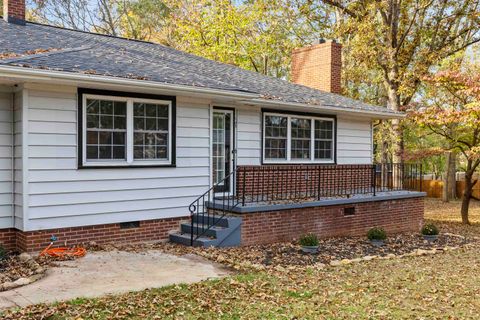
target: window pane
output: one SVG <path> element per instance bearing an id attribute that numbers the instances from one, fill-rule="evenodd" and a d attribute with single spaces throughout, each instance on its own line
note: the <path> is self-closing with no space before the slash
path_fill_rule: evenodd
<path id="1" fill-rule="evenodd" d="M 99 159 L 112 159 L 112 147 L 110 146 L 100 146 L 99 149 Z"/>
<path id="2" fill-rule="evenodd" d="M 114 118 L 114 128 L 117 129 L 126 129 L 126 117 L 122 116 L 117 116 L 115 117 Z"/>
<path id="3" fill-rule="evenodd" d="M 329 160 L 333 159 L 333 121 L 323 120 L 315 120 L 315 159 L 320 159 Z"/>
<path id="4" fill-rule="evenodd" d="M 125 158 L 125 147 L 123 146 L 114 146 L 113 149 L 113 158 L 116 159 L 121 159 Z"/>
<path id="5" fill-rule="evenodd" d="M 112 115 L 113 113 L 113 101 L 103 100 L 101 101 L 100 102 L 100 113 L 106 115 Z"/>
<path id="6" fill-rule="evenodd" d="M 86 107 L 87 114 L 91 113 L 92 114 L 98 114 L 99 112 L 99 100 L 95 100 L 87 99 L 87 109 Z"/>
<path id="7" fill-rule="evenodd" d="M 125 145 L 125 133 L 121 132 L 114 132 L 113 135 L 113 144 L 116 145 Z"/>
<path id="8" fill-rule="evenodd" d="M 102 145 L 108 145 L 112 144 L 112 133 L 110 132 L 99 132 L 99 144 Z"/>
<path id="9" fill-rule="evenodd" d="M 122 101 L 115 101 L 96 99 L 87 99 L 87 104 L 86 108 L 87 116 L 87 124 L 86 141 L 87 145 L 86 152 L 86 160 L 126 160 L 126 102 Z"/>
<path id="10" fill-rule="evenodd" d="M 168 159 L 168 128 L 169 124 L 168 113 L 168 106 L 166 105 L 147 103 L 134 103 L 134 159 Z"/>
<path id="11" fill-rule="evenodd" d="M 125 116 L 126 114 L 126 102 L 120 102 L 116 101 L 114 105 L 114 114 L 117 115 L 121 115 Z"/>
<path id="12" fill-rule="evenodd" d="M 113 117 L 111 116 L 107 116 L 101 115 L 100 118 L 100 128 L 105 129 L 112 129 L 113 127 Z"/>
<path id="13" fill-rule="evenodd" d="M 98 132 L 94 131 L 87 131 L 87 144 L 98 144 Z"/>
<path id="14" fill-rule="evenodd" d="M 266 115 L 265 118 L 264 130 L 265 134 L 265 159 L 286 159 L 287 133 L 287 117 L 279 116 L 274 116 Z"/>
<path id="15" fill-rule="evenodd" d="M 143 158 L 143 147 L 134 147 L 134 158 L 139 159 Z"/>
<path id="16" fill-rule="evenodd" d="M 87 159 L 98 159 L 98 147 L 96 146 L 87 146 Z"/>
<path id="17" fill-rule="evenodd" d="M 87 115 L 87 128 L 99 128 L 99 116 L 97 115 Z"/>
<path id="18" fill-rule="evenodd" d="M 158 119 L 158 130 L 168 131 L 168 119 Z"/>
<path id="19" fill-rule="evenodd" d="M 141 103 L 135 103 L 134 106 L 134 116 L 141 116 L 141 117 L 145 116 L 145 104 Z"/>
<path id="20" fill-rule="evenodd" d="M 155 117 L 157 116 L 156 111 L 156 105 L 153 105 L 149 104 L 147 105 L 146 106 L 146 116 L 149 117 Z"/>
<path id="21" fill-rule="evenodd" d="M 146 118 L 146 124 L 145 128 L 146 130 L 155 131 L 156 129 L 156 123 L 157 119 L 155 118 Z"/>
<path id="22" fill-rule="evenodd" d="M 157 105 L 157 116 L 159 117 L 168 118 L 168 106 L 162 105 Z"/>
<path id="23" fill-rule="evenodd" d="M 134 129 L 137 130 L 144 130 L 145 128 L 145 118 L 134 117 Z"/>

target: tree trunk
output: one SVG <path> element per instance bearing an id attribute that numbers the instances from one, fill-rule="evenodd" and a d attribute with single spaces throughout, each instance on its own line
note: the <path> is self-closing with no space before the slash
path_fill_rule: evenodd
<path id="1" fill-rule="evenodd" d="M 469 225 L 470 224 L 469 219 L 469 206 L 473 190 L 473 188 L 476 182 L 472 181 L 474 172 L 475 170 L 472 166 L 472 161 L 468 159 L 467 165 L 467 169 L 465 175 L 465 189 L 463 193 L 461 211 L 462 223 L 465 224 Z"/>
<path id="2" fill-rule="evenodd" d="M 447 152 L 446 157 L 446 169 L 444 173 L 444 180 L 442 198 L 442 202 L 448 202 L 456 198 L 456 154 L 453 152 Z"/>
<path id="3" fill-rule="evenodd" d="M 403 153 L 403 130 L 401 124 L 400 119 L 393 119 L 391 122 L 393 134 L 392 149 L 392 163 L 403 164 L 403 159 L 402 155 Z M 400 111 L 400 95 L 398 91 L 398 86 L 395 81 L 390 81 L 387 88 L 388 94 L 388 109 L 395 111 Z M 393 174 L 394 188 L 401 189 L 403 182 L 401 178 L 402 174 L 401 165 L 394 167 Z M 390 79 L 397 79 L 397 73 L 395 69 L 390 72 Z"/>

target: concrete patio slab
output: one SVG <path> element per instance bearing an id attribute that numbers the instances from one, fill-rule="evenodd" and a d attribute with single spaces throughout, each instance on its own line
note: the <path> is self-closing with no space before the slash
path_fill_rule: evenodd
<path id="1" fill-rule="evenodd" d="M 197 256 L 189 255 L 180 257 L 163 253 L 159 251 L 153 250 L 139 253 L 122 251 L 94 252 L 88 253 L 85 257 L 72 261 L 59 262 L 57 266 L 48 270 L 45 277 L 32 284 L 9 291 L 0 292 L 0 309 L 18 306 L 23 307 L 31 304 L 44 303 L 67 300 L 79 297 L 98 297 L 103 295 L 135 291 L 181 283 L 191 283 L 203 280 L 225 276 L 229 274 L 227 270 Z"/>

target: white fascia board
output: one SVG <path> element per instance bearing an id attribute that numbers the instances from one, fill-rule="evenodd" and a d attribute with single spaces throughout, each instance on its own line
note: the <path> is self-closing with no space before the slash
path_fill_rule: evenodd
<path id="1" fill-rule="evenodd" d="M 140 80 L 106 76 L 75 73 L 46 70 L 42 70 L 20 67 L 4 66 L 0 65 L 0 78 L 13 79 L 27 81 L 43 82 L 47 81 L 51 83 L 57 81 L 65 85 L 70 84 L 79 86 L 84 85 L 100 84 L 105 85 L 127 86 L 129 87 L 150 90 L 154 89 L 172 92 L 177 92 L 181 94 L 192 94 L 217 95 L 236 100 L 241 99 L 247 99 L 258 98 L 259 94 L 243 92 L 238 92 L 229 90 L 215 89 L 163 83 L 145 80 Z"/>
<path id="2" fill-rule="evenodd" d="M 280 108 L 286 110 L 296 111 L 303 112 L 315 112 L 336 115 L 345 115 L 366 117 L 374 119 L 400 119 L 405 118 L 406 114 L 402 113 L 395 114 L 387 111 L 386 112 L 376 111 L 357 109 L 350 109 L 332 106 L 328 106 L 307 104 L 299 103 L 278 101 L 274 101 L 262 99 L 252 99 L 243 101 L 244 103 L 248 104 L 261 106 L 269 108 Z"/>
<path id="3" fill-rule="evenodd" d="M 104 86 L 114 86 L 126 88 L 134 88 L 146 90 L 157 90 L 172 93 L 215 97 L 233 100 L 249 105 L 255 105 L 269 107 L 278 107 L 295 111 L 313 112 L 339 114 L 361 116 L 377 119 L 400 119 L 405 117 L 404 113 L 397 114 L 393 114 L 389 112 L 383 112 L 358 109 L 348 109 L 339 107 L 277 101 L 261 99 L 260 94 L 208 88 L 169 84 L 145 80 L 140 80 L 106 76 L 36 69 L 21 67 L 16 67 L 0 65 L 0 79 L 13 79 L 19 81 L 45 82 L 52 83 L 56 81 L 61 84 L 66 85 L 84 86 L 88 87 L 96 84 L 100 84 Z"/>

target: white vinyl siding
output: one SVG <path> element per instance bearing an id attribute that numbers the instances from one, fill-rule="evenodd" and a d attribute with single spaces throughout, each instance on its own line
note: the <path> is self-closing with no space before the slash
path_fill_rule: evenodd
<path id="1" fill-rule="evenodd" d="M 13 94 L 9 92 L 3 92 L 0 86 L 0 229 L 13 227 L 13 188 L 12 141 L 12 121 L 13 117 L 12 104 Z"/>
<path id="2" fill-rule="evenodd" d="M 373 149 L 372 142 L 371 119 L 365 118 L 353 118 L 342 116 L 337 116 L 337 128 L 336 142 L 337 164 L 368 164 L 372 163 L 372 155 Z M 261 119 L 262 113 L 260 108 L 249 107 L 250 109 L 243 108 L 237 108 L 237 157 L 238 165 L 260 165 L 260 161 L 262 156 L 261 149 Z"/>
<path id="3" fill-rule="evenodd" d="M 237 153 L 237 161 L 238 165 L 260 165 L 262 153 L 261 152 L 261 109 L 258 107 L 241 107 L 237 108 L 237 124 L 236 133 L 237 139 L 236 143 Z"/>
<path id="4" fill-rule="evenodd" d="M 372 133 L 371 120 L 359 118 L 359 119 L 344 117 L 337 117 L 337 164 L 368 164 L 372 163 L 373 148 L 372 143 Z"/>
<path id="5" fill-rule="evenodd" d="M 209 101 L 193 101 L 177 97 L 177 114 L 176 167 L 77 169 L 77 97 L 75 91 L 57 92 L 30 90 L 29 95 L 29 186 L 28 230 L 30 230 L 154 219 L 184 216 L 189 215 L 188 206 L 196 197 L 208 190 L 210 170 Z"/>

